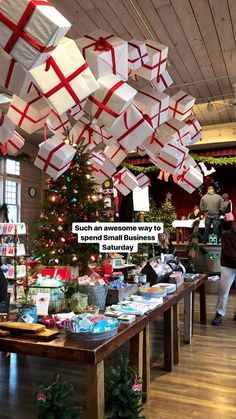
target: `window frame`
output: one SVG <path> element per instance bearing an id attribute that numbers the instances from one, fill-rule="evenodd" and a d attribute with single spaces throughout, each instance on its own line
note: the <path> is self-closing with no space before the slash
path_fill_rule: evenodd
<path id="1" fill-rule="evenodd" d="M 19 175 L 11 174 L 7 174 L 6 171 L 7 163 L 7 159 L 2 158 L 0 162 L 0 197 L 2 204 L 5 203 L 9 206 L 13 205 L 16 209 L 16 220 L 13 222 L 20 222 L 21 220 L 21 180 L 20 176 L 21 168 L 20 161 L 19 163 L 20 167 L 19 168 Z M 6 203 L 6 182 L 9 181 L 16 183 L 16 204 L 10 204 Z M 13 160 L 15 159 L 10 159 Z"/>

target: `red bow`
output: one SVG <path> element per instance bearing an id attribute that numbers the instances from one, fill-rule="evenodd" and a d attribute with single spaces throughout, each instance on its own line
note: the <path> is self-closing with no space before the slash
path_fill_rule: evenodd
<path id="1" fill-rule="evenodd" d="M 186 174 L 189 170 L 190 169 L 185 169 L 181 174 L 177 176 L 177 181 L 184 181 L 184 178 Z"/>
<path id="2" fill-rule="evenodd" d="M 122 181 L 122 177 L 123 173 L 118 173 L 114 175 L 114 180 L 116 181 L 117 180 L 119 184 L 124 183 Z"/>
<path id="3" fill-rule="evenodd" d="M 112 48 L 111 44 L 108 42 L 107 41 L 104 37 L 98 37 L 100 38 L 96 41 L 95 46 L 95 51 L 110 51 Z"/>

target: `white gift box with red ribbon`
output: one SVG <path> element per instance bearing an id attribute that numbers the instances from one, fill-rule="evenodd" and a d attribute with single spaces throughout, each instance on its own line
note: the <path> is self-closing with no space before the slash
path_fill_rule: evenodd
<path id="1" fill-rule="evenodd" d="M 79 121 L 84 114 L 84 110 L 83 109 L 86 102 L 86 99 L 85 99 L 79 103 L 80 104 L 75 105 L 71 108 L 68 111 L 69 114 L 74 120 Z"/>
<path id="2" fill-rule="evenodd" d="M 117 142 L 129 152 L 130 152 L 136 149 L 136 147 L 142 145 L 143 141 L 152 134 L 154 130 L 149 122 L 145 118 L 142 114 L 135 106 L 131 105 L 123 115 L 121 116 L 113 127 L 108 130 L 113 136 Z"/>
<path id="3" fill-rule="evenodd" d="M 136 180 L 138 181 L 138 186 L 142 189 L 148 186 L 150 186 L 150 180 L 144 173 L 140 173 L 140 174 L 136 176 Z"/>
<path id="4" fill-rule="evenodd" d="M 15 129 L 15 125 L 12 121 L 4 112 L 0 110 L 0 144 L 4 144 L 5 143 L 13 136 Z"/>
<path id="5" fill-rule="evenodd" d="M 156 90 L 160 92 L 162 92 L 166 90 L 167 88 L 173 84 L 173 81 L 168 71 L 166 70 L 155 79 L 151 81 L 151 86 Z"/>
<path id="6" fill-rule="evenodd" d="M 23 137 L 15 131 L 13 135 L 6 143 L 1 146 L 0 147 L 3 155 L 9 154 L 10 155 L 14 155 L 16 154 L 23 148 L 25 141 Z"/>
<path id="7" fill-rule="evenodd" d="M 129 194 L 131 192 L 138 186 L 138 182 L 134 175 L 126 168 L 123 168 L 113 176 L 114 183 L 114 187 L 125 196 Z"/>
<path id="8" fill-rule="evenodd" d="M 192 112 L 193 106 L 195 102 L 195 98 L 189 95 L 182 91 L 178 91 L 176 94 L 170 97 L 169 110 L 169 118 L 175 118 L 181 121 L 182 121 L 187 117 L 192 114 Z"/>
<path id="9" fill-rule="evenodd" d="M 138 69 L 136 71 L 137 74 L 143 78 L 150 81 L 157 78 L 161 74 L 166 70 L 166 64 L 168 52 L 168 47 L 161 44 L 155 41 L 151 40 L 146 40 L 145 42 L 147 49 L 149 59 L 148 63 L 144 64 Z"/>
<path id="10" fill-rule="evenodd" d="M 9 54 L 28 70 L 40 65 L 45 62 L 60 41 L 66 34 L 69 30 L 71 26 L 70 22 L 47 1 L 27 0 L 2 0 L 0 4 L 0 46 Z"/>
<path id="11" fill-rule="evenodd" d="M 141 41 L 134 39 L 130 40 L 132 41 L 128 41 L 128 65 L 129 69 L 135 70 L 141 67 L 142 65 L 147 63 L 149 59 L 146 44 L 142 41 Z"/>
<path id="12" fill-rule="evenodd" d="M 200 141 L 202 138 L 202 130 L 201 126 L 199 122 L 195 117 L 192 117 L 185 121 L 189 128 L 190 135 L 191 137 L 191 143 L 188 145 L 192 145 L 198 141 Z"/>
<path id="13" fill-rule="evenodd" d="M 92 170 L 93 176 L 95 180 L 98 184 L 102 184 L 107 178 L 109 178 L 115 173 L 116 169 L 115 165 L 113 163 L 104 153 L 100 152 L 101 153 L 92 152 L 90 156 L 90 160 L 92 164 L 91 168 Z"/>
<path id="14" fill-rule="evenodd" d="M 163 125 L 163 129 L 165 129 L 166 133 L 172 135 L 174 140 L 185 146 L 189 145 L 191 142 L 191 137 L 189 131 L 189 127 L 182 121 L 180 121 L 174 118 L 173 118 L 169 120 Z"/>
<path id="15" fill-rule="evenodd" d="M 63 133 L 67 130 L 71 129 L 71 124 L 69 119 L 66 113 L 59 115 L 52 109 L 46 122 L 47 123 L 47 127 L 54 133 Z"/>
<path id="16" fill-rule="evenodd" d="M 81 120 L 76 122 L 76 123 L 71 130 L 69 134 L 69 137 L 74 144 L 79 144 L 83 147 L 85 147 L 85 150 L 91 150 L 97 145 L 102 142 L 102 137 L 101 133 L 100 128 L 98 125 L 94 124 L 85 118 L 83 117 Z"/>
<path id="17" fill-rule="evenodd" d="M 117 144 L 113 144 L 109 146 L 108 146 L 105 148 L 104 153 L 112 162 L 116 167 L 120 165 L 125 159 L 127 157 L 128 153 L 121 145 Z"/>
<path id="18" fill-rule="evenodd" d="M 155 134 L 150 137 L 143 142 L 143 146 L 146 152 L 146 154 L 148 154 L 151 159 L 155 160 L 157 159 L 159 154 L 163 147 L 171 141 L 173 140 L 173 135 L 165 133 L 167 132 L 161 127 L 156 130 Z"/>
<path id="19" fill-rule="evenodd" d="M 126 41 L 113 35 L 100 30 L 96 30 L 90 34 L 76 39 L 76 43 L 80 49 L 82 54 L 92 71 L 96 79 L 108 74 L 112 73 L 127 81 L 128 75 L 128 45 Z"/>
<path id="20" fill-rule="evenodd" d="M 50 109 L 47 103 L 43 97 L 39 96 L 35 97 L 35 93 L 30 93 L 23 98 L 13 95 L 13 98 L 7 114 L 8 116 L 16 125 L 24 130 L 28 133 L 32 133 L 38 130 L 43 127 L 50 113 Z"/>
<path id="21" fill-rule="evenodd" d="M 46 141 L 39 145 L 39 151 L 34 164 L 53 178 L 56 179 L 68 169 L 74 156 L 76 151 L 75 148 L 65 142 L 66 138 L 63 134 L 56 134 Z"/>
<path id="22" fill-rule="evenodd" d="M 116 123 L 119 117 L 128 107 L 131 103 L 137 92 L 137 91 L 130 86 L 118 77 L 112 74 L 110 74 L 98 79 L 99 88 L 94 94 L 89 96 L 84 108 L 86 112 L 103 124 L 110 128 Z"/>
<path id="23" fill-rule="evenodd" d="M 143 89 L 137 93 L 133 101 L 133 102 L 143 114 L 145 114 L 149 116 L 151 120 L 152 126 L 154 129 L 158 127 L 166 121 L 167 121 L 168 116 L 169 100 L 169 96 L 163 93 L 156 92 L 151 86 L 148 86 Z"/>
<path id="24" fill-rule="evenodd" d="M 184 170 L 188 169 L 191 166 L 201 174 L 202 174 L 201 170 L 197 162 L 193 159 L 191 155 L 188 155 L 184 162 L 183 167 Z"/>
<path id="25" fill-rule="evenodd" d="M 185 160 L 189 152 L 189 150 L 185 147 L 173 140 L 172 140 L 162 148 L 157 158 L 156 159 L 156 163 L 158 167 L 162 170 L 168 171 L 172 174 L 179 173 L 181 170 L 183 166 Z"/>
<path id="26" fill-rule="evenodd" d="M 177 181 L 178 185 L 191 194 L 195 190 L 203 183 L 203 176 L 197 169 L 190 165 L 190 167 L 182 172 L 181 174 L 177 176 Z"/>
<path id="27" fill-rule="evenodd" d="M 31 70 L 30 73 L 35 83 L 39 88 L 43 92 L 44 96 L 59 115 L 63 114 L 73 106 L 80 103 L 84 99 L 92 93 L 99 87 L 92 73 L 84 59 L 79 49 L 74 41 L 68 38 L 64 38 L 45 63 L 36 68 Z"/>

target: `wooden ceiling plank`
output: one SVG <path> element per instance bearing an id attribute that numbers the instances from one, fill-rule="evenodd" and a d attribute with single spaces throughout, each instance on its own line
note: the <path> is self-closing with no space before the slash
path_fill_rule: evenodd
<path id="1" fill-rule="evenodd" d="M 206 104 L 198 103 L 198 108 L 200 112 L 201 112 L 207 123 L 207 125 L 211 125 L 215 123 L 214 122 L 211 114 L 207 109 Z"/>
<path id="2" fill-rule="evenodd" d="M 70 7 L 68 7 L 68 3 L 63 0 L 52 0 L 52 2 L 56 8 L 58 10 L 70 21 L 72 25 L 72 29 L 68 32 L 68 36 L 74 39 L 84 33 L 94 30 L 94 24 L 91 20 L 90 18 L 89 21 L 85 15 L 85 19 L 84 17 L 84 12 L 80 10 L 76 1 L 74 0 L 70 0 Z"/>
<path id="3" fill-rule="evenodd" d="M 236 4 L 235 0 L 228 0 L 229 9 L 231 18 L 231 22 L 234 34 L 234 38 L 236 39 Z"/>
<path id="4" fill-rule="evenodd" d="M 143 34 L 140 28 L 135 22 L 133 19 L 132 13 L 129 7 L 127 7 L 128 5 L 126 0 L 125 1 L 117 0 L 109 0 L 109 3 L 114 12 L 127 29 L 130 35 L 130 38 L 126 40 L 128 40 L 131 38 L 139 39 L 141 40 L 145 39 Z"/>
<path id="5" fill-rule="evenodd" d="M 214 19 L 215 25 L 224 57 L 225 63 L 231 83 L 236 83 L 236 56 L 235 41 L 228 4 L 227 0 L 216 1 L 214 0 L 209 0 L 213 17 Z"/>
<path id="6" fill-rule="evenodd" d="M 194 105 L 193 112 L 195 116 L 198 120 L 201 126 L 205 126 L 208 125 L 208 122 L 203 115 L 200 109 L 199 108 L 198 104 Z"/>
<path id="7" fill-rule="evenodd" d="M 82 7 L 86 14 L 88 14 L 94 23 L 95 24 L 95 28 L 94 29 L 98 28 L 103 30 L 107 32 L 111 32 L 112 28 L 110 22 L 106 20 L 100 11 L 96 6 L 91 0 L 79 0 L 79 3 L 81 7 Z"/>
<path id="8" fill-rule="evenodd" d="M 216 30 L 209 5 L 206 0 L 190 0 L 191 5 L 204 42 L 215 73 L 217 77 L 221 77 L 227 75 L 227 72 L 222 53 Z M 219 83 L 222 93 L 226 95 L 232 93 L 231 85 L 228 78 L 219 80 Z"/>

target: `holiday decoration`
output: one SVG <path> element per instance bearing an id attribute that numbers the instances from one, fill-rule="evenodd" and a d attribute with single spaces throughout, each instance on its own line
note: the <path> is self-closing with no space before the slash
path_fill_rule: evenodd
<path id="1" fill-rule="evenodd" d="M 25 141 L 23 137 L 15 131 L 12 137 L 5 143 L 1 146 L 0 147 L 3 155 L 9 154 L 10 155 L 14 155 L 23 148 Z"/>
<path id="2" fill-rule="evenodd" d="M 99 88 L 93 95 L 90 95 L 84 107 L 85 111 L 95 118 L 100 122 L 105 124 L 106 126 L 110 128 L 117 122 L 117 118 L 126 110 L 132 101 L 137 92 L 130 86 L 118 77 L 112 74 L 107 74 L 109 75 L 104 76 L 98 80 Z"/>
<path id="3" fill-rule="evenodd" d="M 175 228 L 172 227 L 172 223 L 177 219 L 177 214 L 175 209 L 172 203 L 171 194 L 167 192 L 166 197 L 164 202 L 157 210 L 156 215 L 155 222 L 163 222 L 165 231 L 170 234 L 170 233 L 175 232 Z"/>
<path id="4" fill-rule="evenodd" d="M 149 211 L 149 190 L 148 186 L 141 187 L 137 186 L 132 192 L 133 204 L 133 210 L 136 211 Z"/>
<path id="5" fill-rule="evenodd" d="M 138 92 L 133 101 L 133 102 L 144 115 L 148 115 L 151 121 L 151 124 L 154 129 L 158 127 L 165 122 L 168 118 L 169 96 L 165 94 L 154 91 L 152 87 L 148 86 Z"/>
<path id="6" fill-rule="evenodd" d="M 63 173 L 68 169 L 75 154 L 76 150 L 70 145 L 65 143 L 66 138 L 61 134 L 56 134 L 46 141 L 39 145 L 39 151 L 34 164 L 55 179 L 56 179 Z"/>
<path id="7" fill-rule="evenodd" d="M 107 146 L 104 151 L 104 153 L 112 162 L 116 167 L 120 165 L 125 158 L 127 157 L 128 153 L 121 145 L 117 144 L 112 144 L 114 145 Z"/>
<path id="8" fill-rule="evenodd" d="M 172 135 L 174 140 L 178 142 L 182 145 L 185 146 L 190 144 L 191 143 L 191 139 L 189 131 L 189 127 L 185 123 L 174 118 L 172 118 L 167 121 L 162 127 L 162 129 L 166 131 L 166 133 Z"/>
<path id="9" fill-rule="evenodd" d="M 199 141 L 202 139 L 201 126 L 199 122 L 195 117 L 192 117 L 185 121 L 189 128 L 189 130 L 191 138 L 191 143 L 188 145 L 192 145 L 198 141 Z"/>
<path id="10" fill-rule="evenodd" d="M 178 185 L 180 186 L 188 192 L 191 193 L 200 186 L 203 182 L 203 175 L 197 170 L 194 167 L 190 166 L 187 170 L 184 170 L 181 174 L 177 176 Z"/>
<path id="11" fill-rule="evenodd" d="M 142 189 L 148 186 L 150 186 L 150 180 L 144 173 L 140 173 L 137 177 L 136 175 L 136 179 L 138 182 L 138 186 Z"/>
<path id="12" fill-rule="evenodd" d="M 186 147 L 182 146 L 178 143 L 172 140 L 167 144 L 163 147 L 158 156 L 156 159 L 156 164 L 161 170 L 165 170 L 170 172 L 172 174 L 180 172 L 184 162 L 187 156 L 189 151 Z"/>
<path id="13" fill-rule="evenodd" d="M 129 69 L 136 70 L 142 66 L 142 65 L 147 63 L 149 59 L 148 55 L 147 48 L 144 42 L 134 39 L 130 40 L 132 41 L 128 41 L 128 65 Z"/>
<path id="14" fill-rule="evenodd" d="M 73 119 L 77 121 L 81 119 L 81 118 L 84 114 L 83 108 L 85 104 L 86 100 L 85 98 L 84 100 L 79 103 L 80 104 L 75 105 L 71 108 L 68 110 L 68 114 L 72 117 L 73 117 Z"/>
<path id="15" fill-rule="evenodd" d="M 205 164 L 206 163 L 201 162 L 200 161 L 199 165 L 204 175 L 205 176 L 207 176 L 211 175 L 211 174 L 216 172 L 217 171 L 213 168 L 215 167 L 212 167 L 209 169 L 208 170 Z"/>
<path id="16" fill-rule="evenodd" d="M 114 74 L 125 80 L 128 78 L 128 46 L 126 41 L 101 30 L 96 30 L 90 34 L 76 40 L 76 42 L 81 51 L 83 56 L 91 69 L 96 79 L 100 78 L 107 74 Z"/>
<path id="17" fill-rule="evenodd" d="M 145 156 L 146 155 L 146 151 L 144 147 L 143 148 L 143 144 L 142 146 L 139 146 L 136 148 L 136 152 L 141 156 Z"/>
<path id="18" fill-rule="evenodd" d="M 71 25 L 48 1 L 26 0 L 2 0 L 0 6 L 0 46 L 9 54 L 28 70 L 45 62 L 48 57 L 52 52 L 60 41 L 70 29 Z"/>
<path id="19" fill-rule="evenodd" d="M 138 182 L 135 177 L 128 169 L 124 168 L 118 172 L 114 175 L 113 180 L 114 178 L 114 187 L 125 196 L 127 195 L 134 189 L 138 186 Z"/>
<path id="20" fill-rule="evenodd" d="M 50 112 L 50 108 L 48 107 L 47 103 L 42 96 L 35 97 L 35 94 L 32 92 L 21 98 L 15 95 L 14 95 L 10 106 L 8 110 L 7 116 L 19 127 L 25 131 L 30 134 L 38 130 L 43 127 Z"/>
<path id="21" fill-rule="evenodd" d="M 194 167 L 199 173 L 201 173 L 200 166 L 199 168 L 200 164 L 198 165 L 196 161 L 192 158 L 192 156 L 188 154 L 188 155 L 185 160 L 183 165 L 183 169 L 185 170 L 190 168 L 190 166 Z"/>
<path id="22" fill-rule="evenodd" d="M 196 99 L 182 91 L 178 91 L 176 94 L 170 97 L 169 110 L 169 118 L 175 118 L 181 121 L 182 121 L 190 115 L 191 115 L 193 106 L 195 102 L 195 100 Z"/>
<path id="23" fill-rule="evenodd" d="M 66 113 L 62 114 L 61 116 L 59 115 L 52 109 L 50 113 L 46 122 L 47 123 L 47 127 L 54 133 L 62 133 L 62 134 L 66 131 L 71 128 L 71 124 L 69 119 Z"/>
<path id="24" fill-rule="evenodd" d="M 161 74 L 165 71 L 168 51 L 168 47 L 165 46 L 155 41 L 151 40 L 146 40 L 145 42 L 147 49 L 149 59 L 148 63 L 144 63 L 140 68 L 136 70 L 136 74 L 147 80 L 151 81 L 158 78 L 160 74 Z"/>
<path id="25" fill-rule="evenodd" d="M 101 152 L 97 153 L 96 152 L 92 152 L 90 156 L 90 160 L 92 164 L 91 168 L 93 176 L 96 182 L 96 183 L 101 184 L 108 178 L 109 178 L 114 174 L 116 170 L 116 166 L 113 163 L 105 154 Z"/>
<path id="26" fill-rule="evenodd" d="M 15 130 L 15 126 L 11 119 L 6 115 L 5 115 L 3 111 L 0 111 L 0 143 L 3 144 L 7 142 L 12 136 L 13 135 Z"/>
<path id="27" fill-rule="evenodd" d="M 173 135 L 167 134 L 165 130 L 161 127 L 160 128 L 156 130 L 155 134 L 148 138 L 143 142 L 143 146 L 146 152 L 149 156 L 151 159 L 155 160 L 158 158 L 159 154 L 163 147 L 167 144 L 173 139 Z"/>
<path id="28" fill-rule="evenodd" d="M 173 81 L 168 71 L 166 70 L 155 79 L 151 81 L 151 86 L 156 90 L 159 92 L 162 92 L 173 84 Z"/>
<path id="29" fill-rule="evenodd" d="M 117 121 L 109 131 L 118 144 L 119 144 L 129 152 L 133 151 L 138 146 L 142 145 L 143 141 L 153 133 L 153 129 L 151 125 L 151 121 L 147 120 L 137 108 L 132 104 L 127 110 Z"/>
<path id="30" fill-rule="evenodd" d="M 69 134 L 69 137 L 73 143 L 79 144 L 82 143 L 82 145 L 86 147 L 86 151 L 92 149 L 97 145 L 102 142 L 102 136 L 101 131 L 99 126 L 90 122 L 85 118 L 84 117 L 74 125 Z"/>
<path id="31" fill-rule="evenodd" d="M 64 38 L 55 50 L 47 60 L 46 63 L 30 71 L 30 73 L 34 81 L 50 104 L 60 116 L 74 105 L 79 103 L 99 87 L 92 73 L 79 50 L 74 41 L 68 38 Z"/>

